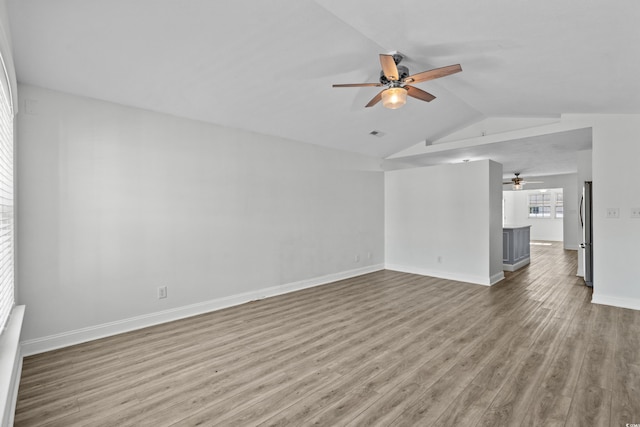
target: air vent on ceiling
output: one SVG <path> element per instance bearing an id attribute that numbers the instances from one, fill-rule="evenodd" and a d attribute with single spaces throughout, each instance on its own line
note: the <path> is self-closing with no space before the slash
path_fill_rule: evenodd
<path id="1" fill-rule="evenodd" d="M 378 130 L 373 130 L 368 134 L 378 137 L 382 137 L 386 134 L 385 133 Z"/>

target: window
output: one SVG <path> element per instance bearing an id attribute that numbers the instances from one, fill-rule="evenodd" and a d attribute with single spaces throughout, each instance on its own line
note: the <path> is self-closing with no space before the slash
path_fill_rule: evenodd
<path id="1" fill-rule="evenodd" d="M 558 218 L 563 218 L 563 193 L 556 193 L 555 210 L 555 217 Z"/>
<path id="2" fill-rule="evenodd" d="M 547 193 L 543 193 L 539 194 L 529 194 L 529 218 L 551 218 L 551 194 Z"/>
<path id="3" fill-rule="evenodd" d="M 14 305 L 14 230 L 13 187 L 13 115 L 11 89 L 4 64 L 0 56 L 0 64 L 3 68 L 0 72 L 0 331 L 4 329 L 8 318 Z"/>

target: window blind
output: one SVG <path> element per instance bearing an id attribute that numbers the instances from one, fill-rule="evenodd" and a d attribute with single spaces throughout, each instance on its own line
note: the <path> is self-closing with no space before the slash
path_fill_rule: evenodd
<path id="1" fill-rule="evenodd" d="M 14 304 L 14 216 L 13 167 L 14 163 L 13 154 L 13 114 L 11 90 L 4 62 L 0 56 L 0 64 L 2 68 L 0 75 L 0 331 L 4 330 Z"/>

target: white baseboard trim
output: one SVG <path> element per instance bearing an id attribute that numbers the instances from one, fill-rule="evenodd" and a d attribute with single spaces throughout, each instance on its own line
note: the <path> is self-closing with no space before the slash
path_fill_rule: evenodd
<path id="1" fill-rule="evenodd" d="M 499 272 L 494 275 L 490 276 L 490 282 L 488 286 L 492 286 L 492 285 L 496 284 L 501 281 L 505 279 L 504 272 L 502 271 Z"/>
<path id="2" fill-rule="evenodd" d="M 490 286 L 498 282 L 504 278 L 504 273 L 502 272 L 492 276 L 487 277 L 439 271 L 417 267 L 393 264 L 386 264 L 385 269 L 426 276 L 441 278 L 456 281 L 464 282 L 486 286 Z"/>
<path id="3" fill-rule="evenodd" d="M 321 285 L 366 274 L 384 269 L 384 265 L 379 264 L 314 278 L 220 298 L 125 319 L 39 338 L 22 341 L 22 352 L 24 356 L 32 355 L 135 330 L 155 325 L 198 315 L 242 304 L 249 302 Z"/>
<path id="4" fill-rule="evenodd" d="M 15 306 L 12 311 L 6 328 L 0 337 L 0 400 L 2 420 L 2 426 L 9 426 L 13 425 L 19 385 L 21 374 L 23 357 L 20 350 L 20 335 L 24 316 L 25 306 Z"/>
<path id="5" fill-rule="evenodd" d="M 636 310 L 640 310 L 640 299 L 630 298 L 625 298 L 615 297 L 603 295 L 599 295 L 594 292 L 591 302 L 595 304 L 605 305 Z"/>
<path id="6" fill-rule="evenodd" d="M 512 272 L 518 270 L 518 269 L 523 267 L 526 265 L 530 264 L 530 257 L 527 257 L 527 258 L 517 262 L 513 264 L 503 264 L 503 270 Z"/>

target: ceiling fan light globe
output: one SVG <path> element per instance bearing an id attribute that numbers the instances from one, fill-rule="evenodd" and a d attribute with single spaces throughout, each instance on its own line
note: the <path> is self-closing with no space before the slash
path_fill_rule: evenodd
<path id="1" fill-rule="evenodd" d="M 406 103 L 407 95 L 407 90 L 403 88 L 399 87 L 391 88 L 384 90 L 381 95 L 384 108 L 395 109 L 399 108 Z"/>

